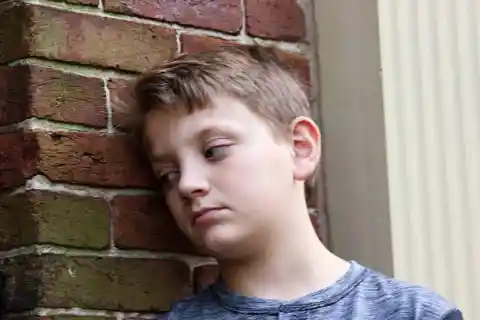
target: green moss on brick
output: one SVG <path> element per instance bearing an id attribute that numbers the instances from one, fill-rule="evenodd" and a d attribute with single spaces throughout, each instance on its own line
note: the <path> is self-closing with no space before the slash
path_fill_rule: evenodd
<path id="1" fill-rule="evenodd" d="M 38 242 L 50 242 L 67 246 L 97 248 L 106 248 L 109 244 L 109 211 L 107 203 L 102 199 L 40 192 L 36 192 L 32 197 L 35 198 L 35 217 L 38 227 Z"/>
<path id="2" fill-rule="evenodd" d="M 26 194 L 20 194 L 12 196 L 3 195 L 0 199 L 0 250 L 5 250 L 25 245 L 35 244 L 37 237 L 37 226 L 31 213 L 32 209 L 31 204 Z"/>
<path id="3" fill-rule="evenodd" d="M 20 246 L 35 244 L 54 244 L 63 246 L 99 249 L 106 248 L 109 244 L 109 210 L 108 205 L 103 199 L 70 195 L 45 191 L 31 191 L 24 194 L 19 194 L 11 196 L 4 196 L 0 198 L 0 249 L 9 249 Z"/>
<path id="4" fill-rule="evenodd" d="M 101 316 L 97 317 L 91 316 L 77 316 L 57 315 L 55 316 L 51 316 L 49 320 L 112 320 L 117 319 L 114 317 L 105 317 Z"/>
<path id="5" fill-rule="evenodd" d="M 38 306 L 53 308 L 70 308 L 77 307 L 87 309 L 132 311 L 147 312 L 168 310 L 173 302 L 186 295 L 191 294 L 190 269 L 185 263 L 170 259 L 103 258 L 89 257 L 72 257 L 57 255 L 44 255 L 38 258 L 42 260 L 41 281 Z"/>
<path id="6" fill-rule="evenodd" d="M 12 313 L 34 309 L 38 305 L 40 297 L 39 294 L 39 289 L 41 285 L 41 272 L 42 264 L 38 256 L 32 255 L 26 255 L 9 258 L 0 259 L 0 270 L 7 275 L 6 289 L 6 299 L 5 304 L 7 307 L 7 311 Z"/>

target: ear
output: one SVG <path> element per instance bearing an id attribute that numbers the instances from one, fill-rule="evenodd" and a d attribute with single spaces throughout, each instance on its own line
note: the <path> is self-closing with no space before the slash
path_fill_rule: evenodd
<path id="1" fill-rule="evenodd" d="M 313 120 L 307 117 L 297 117 L 291 122 L 292 142 L 292 154 L 294 158 L 294 179 L 298 181 L 305 181 L 312 177 L 319 162 L 321 154 L 321 135 L 318 127 Z"/>

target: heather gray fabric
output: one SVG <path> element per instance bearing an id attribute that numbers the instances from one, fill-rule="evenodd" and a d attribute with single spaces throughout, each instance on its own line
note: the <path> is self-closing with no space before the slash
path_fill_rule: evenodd
<path id="1" fill-rule="evenodd" d="M 431 320 L 435 319 L 454 320 L 463 319 L 460 311 L 437 294 L 421 287 L 392 279 L 352 261 L 348 272 L 332 286 L 291 301 L 268 300 L 241 296 L 229 291 L 224 283 L 220 280 L 212 286 L 195 296 L 184 299 L 175 304 L 170 313 L 162 315 L 159 319 L 178 320 L 208 319 L 212 320 L 221 319 L 237 320 L 244 319 L 286 320 L 329 319 L 387 320 L 400 319 L 414 319 Z"/>

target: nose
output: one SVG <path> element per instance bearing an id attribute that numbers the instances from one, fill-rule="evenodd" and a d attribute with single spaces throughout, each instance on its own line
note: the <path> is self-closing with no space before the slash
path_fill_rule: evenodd
<path id="1" fill-rule="evenodd" d="M 208 192 L 210 187 L 205 170 L 202 166 L 184 166 L 181 170 L 180 179 L 178 185 L 179 193 L 185 198 L 194 199 L 206 195 Z"/>

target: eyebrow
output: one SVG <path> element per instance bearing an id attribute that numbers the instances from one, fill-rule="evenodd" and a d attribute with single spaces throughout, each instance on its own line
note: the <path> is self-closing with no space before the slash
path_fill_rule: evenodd
<path id="1" fill-rule="evenodd" d="M 227 133 L 227 131 L 232 131 L 232 127 L 229 127 L 225 125 L 221 125 L 221 126 L 216 125 L 214 126 L 207 126 L 203 128 L 196 133 L 193 138 L 193 140 L 199 140 L 203 139 L 207 136 L 214 134 Z"/>

